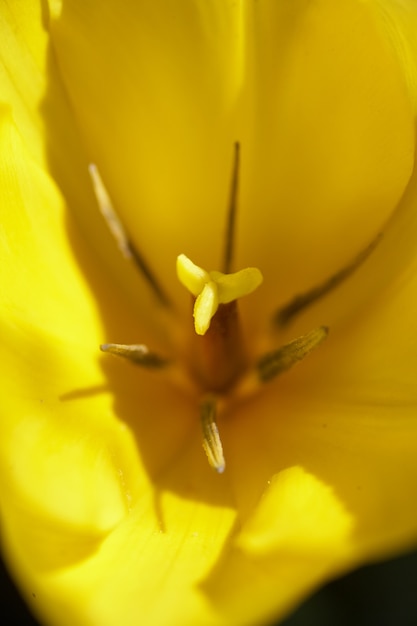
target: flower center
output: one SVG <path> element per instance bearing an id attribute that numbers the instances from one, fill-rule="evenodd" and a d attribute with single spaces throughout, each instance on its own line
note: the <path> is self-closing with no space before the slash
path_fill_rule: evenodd
<path id="1" fill-rule="evenodd" d="M 230 200 L 227 218 L 223 271 L 207 271 L 195 264 L 182 253 L 177 257 L 177 277 L 191 294 L 194 326 L 186 359 L 183 367 L 200 395 L 200 418 L 203 436 L 203 445 L 210 465 L 221 474 L 225 468 L 225 460 L 217 423 L 218 404 L 220 399 L 226 399 L 232 390 L 241 394 L 261 389 L 263 385 L 304 358 L 326 338 L 329 330 L 323 326 L 261 356 L 255 362 L 249 356 L 239 322 L 238 300 L 254 292 L 262 283 L 262 273 L 256 268 L 247 268 L 233 273 L 229 272 L 232 266 L 238 183 L 239 145 L 235 144 L 235 149 Z M 90 172 L 99 207 L 123 255 L 134 261 L 161 304 L 168 306 L 168 299 L 149 267 L 132 243 L 114 209 L 96 167 L 91 164 Z M 349 266 L 306 294 L 296 297 L 292 303 L 271 317 L 277 325 L 287 323 L 292 316 L 332 289 L 349 275 L 369 254 L 371 248 L 365 251 Z M 126 358 L 143 367 L 178 372 L 178 366 L 171 360 L 155 353 L 143 344 L 120 344 L 108 343 L 100 346 L 102 351 Z"/>
<path id="2" fill-rule="evenodd" d="M 251 293 L 260 285 L 263 279 L 261 272 L 255 268 L 248 268 L 232 274 L 226 274 L 216 271 L 207 272 L 190 261 L 185 255 L 181 254 L 177 259 L 177 274 L 180 281 L 191 293 L 193 300 L 193 311 L 195 334 L 193 345 L 194 358 L 191 372 L 202 389 L 223 393 L 230 389 L 248 365 L 248 359 L 239 321 L 237 302 L 238 299 Z"/>

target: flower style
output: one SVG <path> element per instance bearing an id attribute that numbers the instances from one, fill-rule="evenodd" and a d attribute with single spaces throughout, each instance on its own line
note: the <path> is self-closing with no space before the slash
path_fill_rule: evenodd
<path id="1" fill-rule="evenodd" d="M 366 561 L 404 549 L 416 541 L 417 425 L 416 413 L 417 177 L 414 169 L 417 92 L 417 10 L 412 0 L 313 0 L 286 2 L 278 0 L 127 0 L 50 0 L 49 5 L 33 1 L 2 3 L 0 168 L 2 296 L 1 300 L 2 380 L 0 462 L 3 547 L 11 568 L 32 607 L 47 625 L 252 624 L 282 616 L 322 581 Z M 191 383 L 185 367 L 230 297 L 246 293 L 254 275 L 221 276 L 259 267 L 263 285 L 237 303 L 242 334 L 246 341 L 248 368 L 217 384 L 199 373 Z M 149 276 L 122 257 L 98 209 L 87 164 L 95 162 L 124 227 L 169 305 L 150 287 Z M 241 146 L 232 267 L 221 267 L 234 142 Z M 136 357 L 159 367 L 139 367 L 98 352 L 105 341 L 135 347 Z M 218 425 L 227 465 L 221 476 L 210 468 L 201 447 L 199 409 L 202 415 L 207 456 L 219 470 L 219 443 L 207 444 Z M 282 345 L 292 364 L 296 350 L 320 343 L 329 326 L 330 337 L 300 364 L 283 374 Z M 176 259 L 180 254 L 179 275 L 198 301 L 194 327 L 189 295 L 176 277 Z M 248 392 L 245 377 L 255 362 L 264 374 Z"/>

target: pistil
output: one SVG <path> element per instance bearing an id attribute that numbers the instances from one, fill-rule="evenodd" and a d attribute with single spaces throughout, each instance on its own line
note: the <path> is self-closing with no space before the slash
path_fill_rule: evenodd
<path id="1" fill-rule="evenodd" d="M 256 268 L 247 268 L 236 273 L 209 272 L 196 265 L 182 253 L 177 259 L 177 274 L 180 281 L 191 293 L 193 300 L 194 333 L 191 342 L 192 348 L 191 373 L 204 395 L 200 414 L 203 436 L 203 446 L 210 465 L 220 473 L 224 471 L 225 465 L 222 445 L 216 421 L 217 407 L 216 395 L 220 394 L 225 395 L 235 384 L 249 365 L 239 319 L 237 299 L 251 293 L 262 283 L 263 278 L 261 272 Z"/>
<path id="2" fill-rule="evenodd" d="M 263 280 L 261 272 L 256 268 L 247 268 L 238 272 L 227 274 L 215 271 L 208 272 L 195 264 L 183 254 L 177 258 L 177 274 L 180 281 L 192 294 L 194 303 L 194 330 L 192 342 L 192 372 L 199 386 L 206 391 L 220 393 L 229 389 L 247 366 L 247 357 L 238 314 L 237 300 L 255 290 Z"/>
<path id="3" fill-rule="evenodd" d="M 192 343 L 194 350 L 193 366 L 199 382 L 203 388 L 220 393 L 225 392 L 232 387 L 248 365 L 247 353 L 239 319 L 237 301 L 226 304 L 220 304 L 216 313 L 213 317 L 209 328 L 205 334 L 200 336 L 195 335 Z"/>

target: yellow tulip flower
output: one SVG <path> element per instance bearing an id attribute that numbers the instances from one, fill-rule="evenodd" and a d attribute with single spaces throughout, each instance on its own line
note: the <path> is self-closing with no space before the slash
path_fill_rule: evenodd
<path id="1" fill-rule="evenodd" d="M 18 0 L 0 5 L 1 371 L 0 501 L 3 551 L 15 579 L 40 621 L 51 626 L 244 626 L 281 618 L 321 583 L 355 566 L 405 550 L 417 541 L 417 244 L 417 176 L 414 169 L 417 98 L 417 9 L 414 0 L 64 0 Z M 139 255 L 138 266 L 123 258 L 98 208 L 88 167 L 93 162 L 118 215 L 114 226 L 124 231 Z M 100 353 L 99 348 L 128 353 L 139 365 Z M 233 211 L 226 217 L 234 171 Z M 307 359 L 284 372 L 314 347 Z"/>

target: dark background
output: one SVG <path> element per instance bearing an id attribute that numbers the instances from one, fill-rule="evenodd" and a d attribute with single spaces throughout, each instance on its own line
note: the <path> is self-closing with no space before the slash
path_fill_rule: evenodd
<path id="1" fill-rule="evenodd" d="M 281 622 L 280 626 L 417 626 L 417 552 L 377 565 L 362 568 L 329 584 L 302 605 L 290 618 Z M 1 562 L 0 575 L 0 586 L 1 600 L 0 625 L 5 626 L 40 626 L 29 613 L 19 596 L 4 567 Z"/>

